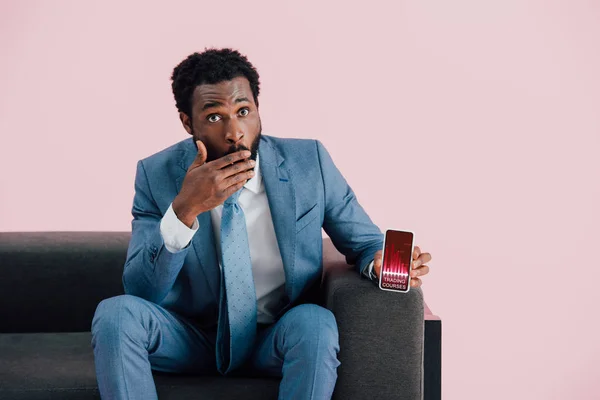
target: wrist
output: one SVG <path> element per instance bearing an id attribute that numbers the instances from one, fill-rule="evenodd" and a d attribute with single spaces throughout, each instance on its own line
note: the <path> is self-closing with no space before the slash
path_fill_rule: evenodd
<path id="1" fill-rule="evenodd" d="M 196 212 L 193 208 L 188 206 L 185 201 L 183 201 L 179 196 L 174 199 L 172 205 L 173 211 L 179 220 L 189 228 L 191 228 L 199 212 Z"/>

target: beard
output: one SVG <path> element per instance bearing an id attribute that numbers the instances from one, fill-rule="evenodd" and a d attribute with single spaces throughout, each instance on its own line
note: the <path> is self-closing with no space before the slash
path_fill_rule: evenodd
<path id="1" fill-rule="evenodd" d="M 257 135 L 249 148 L 243 145 L 231 146 L 224 155 L 226 155 L 245 150 L 250 151 L 251 153 L 250 159 L 256 161 L 257 158 L 260 141 L 262 134 L 262 127 L 263 126 L 259 125 L 259 130 Z"/>

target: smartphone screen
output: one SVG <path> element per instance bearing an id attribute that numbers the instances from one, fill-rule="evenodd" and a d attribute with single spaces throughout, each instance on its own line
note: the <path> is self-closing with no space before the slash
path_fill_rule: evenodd
<path id="1" fill-rule="evenodd" d="M 414 233 L 406 231 L 387 230 L 385 235 L 382 265 L 379 282 L 379 288 L 386 290 L 408 292 L 410 287 L 410 273 L 413 249 Z"/>

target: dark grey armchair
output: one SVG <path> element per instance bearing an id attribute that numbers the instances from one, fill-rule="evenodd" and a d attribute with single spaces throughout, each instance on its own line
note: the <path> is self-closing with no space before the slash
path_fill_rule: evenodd
<path id="1" fill-rule="evenodd" d="M 103 299 L 123 293 L 121 276 L 130 234 L 121 232 L 42 232 L 38 233 L 0 233 L 0 399 L 98 399 L 91 344 L 90 325 L 97 304 Z M 421 290 L 411 290 L 407 295 L 381 291 L 350 268 L 328 239 L 324 241 L 324 276 L 319 301 L 335 313 L 340 335 L 340 362 L 334 399 L 441 399 L 441 320 L 432 314 L 424 303 Z M 155 374 L 155 379 L 160 399 L 277 399 L 279 379 L 208 376 L 178 376 Z"/>

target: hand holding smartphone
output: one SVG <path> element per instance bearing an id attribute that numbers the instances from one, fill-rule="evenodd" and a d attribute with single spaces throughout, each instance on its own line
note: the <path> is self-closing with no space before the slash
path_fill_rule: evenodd
<path id="1" fill-rule="evenodd" d="M 407 293 L 410 288 L 410 274 L 412 266 L 412 256 L 414 249 L 414 233 L 409 231 L 387 230 L 385 234 L 384 245 L 382 252 L 382 264 L 379 276 L 379 288 L 383 290 L 402 292 Z"/>

